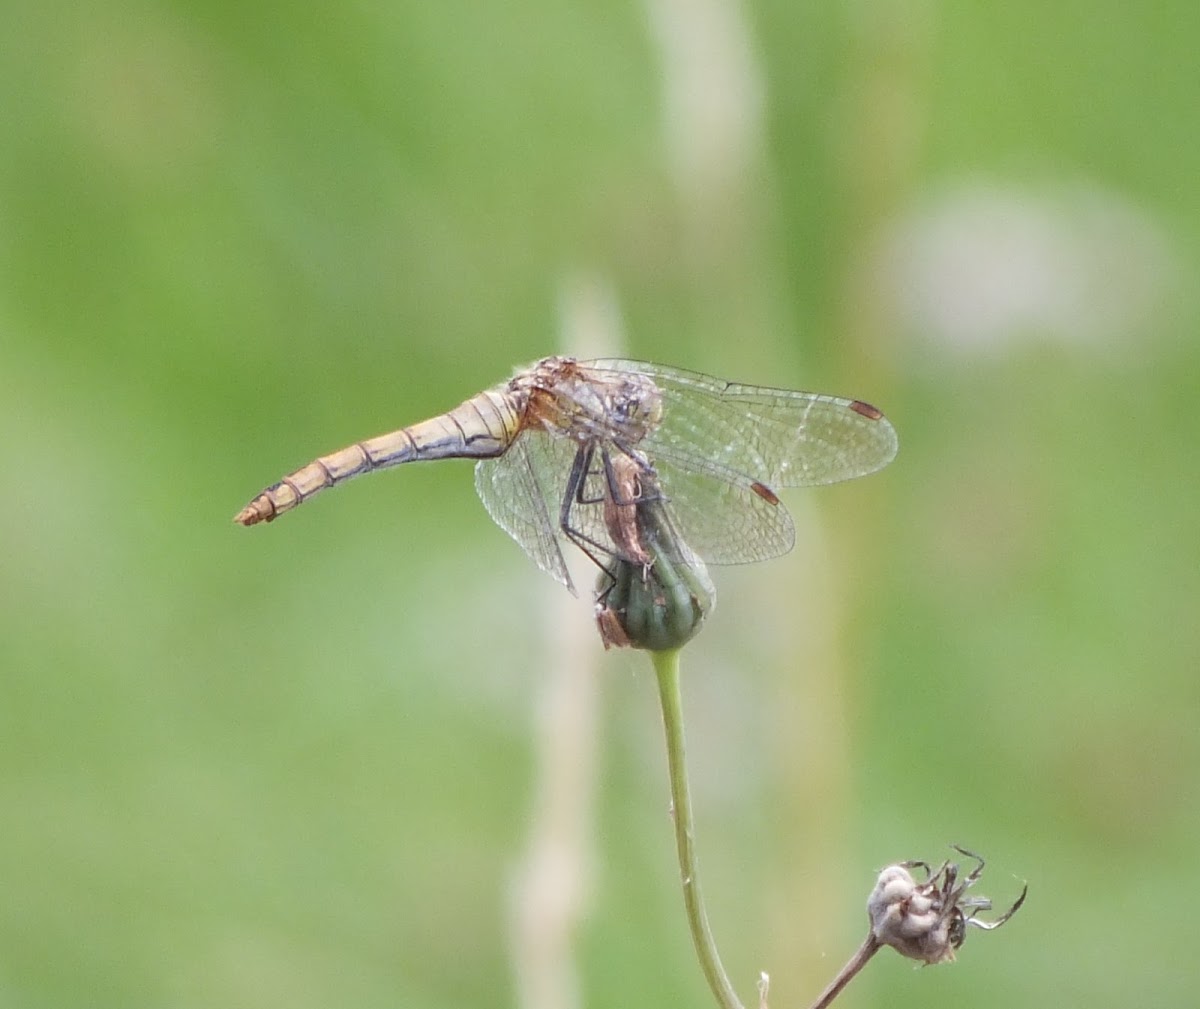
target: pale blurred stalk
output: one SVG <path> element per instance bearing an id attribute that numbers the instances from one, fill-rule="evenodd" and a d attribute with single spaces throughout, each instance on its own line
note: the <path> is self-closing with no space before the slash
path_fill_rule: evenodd
<path id="1" fill-rule="evenodd" d="M 518 1005 L 522 1009 L 577 1009 L 582 1004 L 574 946 L 576 932 L 589 907 L 594 839 L 593 817 L 595 800 L 598 723 L 603 702 L 597 676 L 600 652 L 594 629 L 577 601 L 556 584 L 543 586 L 544 596 L 544 673 L 539 685 L 534 738 L 534 777 L 527 844 L 511 880 L 509 905 L 511 957 Z M 562 353 L 583 357 L 616 355 L 623 349 L 622 328 L 615 294 L 605 279 L 584 270 L 566 273 L 560 287 L 559 309 Z M 572 550 L 567 562 L 583 572 L 587 563 Z M 576 584 L 587 584 L 587 578 L 577 573 Z"/>

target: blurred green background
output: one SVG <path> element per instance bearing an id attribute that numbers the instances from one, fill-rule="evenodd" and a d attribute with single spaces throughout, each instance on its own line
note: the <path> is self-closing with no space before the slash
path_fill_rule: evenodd
<path id="1" fill-rule="evenodd" d="M 887 953 L 844 995 L 844 1006 L 1193 1006 L 1200 976 L 1191 947 L 1200 811 L 1197 316 L 1200 9 L 1193 3 L 817 4 L 667 0 L 638 4 L 57 4 L 6 5 L 0 100 L 0 1006 L 528 1006 L 511 964 L 518 883 L 544 770 L 536 712 L 555 668 L 583 669 L 597 756 L 580 759 L 584 868 L 576 968 L 583 1005 L 708 1005 L 679 902 L 653 681 L 642 655 L 599 653 L 586 600 L 572 604 L 485 516 L 465 462 L 403 469 L 325 496 L 268 529 L 235 529 L 229 517 L 260 488 L 319 453 L 444 410 L 562 344 L 574 289 L 599 287 L 619 306 L 627 354 L 753 381 L 851 394 L 882 406 L 901 432 L 900 458 L 869 481 L 786 496 L 801 532 L 795 553 L 765 566 L 716 572 L 719 608 L 683 658 L 700 843 L 714 927 L 744 1000 L 765 968 L 776 1006 L 805 1006 L 861 940 L 874 870 L 899 857 L 941 858 L 952 840 L 991 858 L 981 890 L 1005 907 L 1028 878 L 1030 902 L 1002 932 L 970 935 L 957 965 L 919 972 Z"/>

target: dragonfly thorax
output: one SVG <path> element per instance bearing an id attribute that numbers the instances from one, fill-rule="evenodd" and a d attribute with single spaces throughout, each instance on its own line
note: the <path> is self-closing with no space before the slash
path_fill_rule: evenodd
<path id="1" fill-rule="evenodd" d="M 641 374 L 590 367 L 571 358 L 556 357 L 544 359 L 528 372 L 514 380 L 514 392 L 527 397 L 522 427 L 540 428 L 555 436 L 568 438 L 581 444 L 607 442 L 626 448 L 636 445 L 660 423 L 663 412 L 661 393 L 651 378 Z"/>

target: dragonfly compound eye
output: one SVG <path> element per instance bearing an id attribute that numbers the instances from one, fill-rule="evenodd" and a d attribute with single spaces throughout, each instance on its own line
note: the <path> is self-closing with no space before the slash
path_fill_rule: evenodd
<path id="1" fill-rule="evenodd" d="M 663 414 L 662 396 L 657 386 L 646 377 L 630 375 L 621 385 L 615 396 L 611 409 L 614 416 L 623 424 L 638 429 L 641 434 L 647 433 L 659 424 Z"/>

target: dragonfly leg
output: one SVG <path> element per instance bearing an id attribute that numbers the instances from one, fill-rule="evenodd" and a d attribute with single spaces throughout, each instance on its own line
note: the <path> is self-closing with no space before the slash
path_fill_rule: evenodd
<path id="1" fill-rule="evenodd" d="M 608 449 L 593 442 L 580 446 L 570 471 L 560 513 L 560 528 L 565 536 L 612 578 L 617 560 L 637 564 L 647 569 L 651 560 L 642 542 L 638 522 L 637 506 L 657 497 L 645 494 L 643 476 L 649 471 L 648 464 L 623 449 L 615 463 Z M 602 520 L 608 537 L 602 541 L 574 522 L 575 508 L 600 506 L 603 510 Z M 604 479 L 604 490 L 601 494 L 588 493 L 588 481 L 596 476 Z M 594 466 L 598 448 L 602 465 Z"/>
<path id="2" fill-rule="evenodd" d="M 578 449 L 570 471 L 560 511 L 559 526 L 564 535 L 611 579 L 615 580 L 613 569 L 614 556 L 612 551 L 603 544 L 588 536 L 572 524 L 572 510 L 578 505 L 601 503 L 603 498 L 592 501 L 585 497 L 585 489 L 596 447 L 594 443 L 586 443 Z"/>
<path id="3" fill-rule="evenodd" d="M 570 507 L 576 505 L 592 505 L 601 504 L 606 500 L 607 492 L 595 495 L 588 494 L 588 482 L 591 477 L 601 475 L 601 470 L 593 467 L 596 449 L 596 443 L 590 443 L 581 447 L 577 454 L 572 473 L 572 479 L 568 484 L 567 491 L 564 497 L 564 520 Z M 602 451 L 602 458 L 606 454 Z"/>
<path id="4" fill-rule="evenodd" d="M 617 444 L 618 460 L 628 460 L 631 466 L 620 465 L 621 472 L 626 474 L 625 479 L 618 475 L 618 465 L 614 464 L 612 452 L 607 448 L 593 444 L 586 447 L 587 455 L 573 493 L 574 503 L 580 505 L 594 505 L 608 502 L 622 506 L 629 506 L 665 499 L 654 480 L 656 475 L 652 466 L 641 453 Z M 605 489 L 597 494 L 588 492 L 589 480 L 594 477 L 603 477 Z M 633 470 L 640 476 L 652 479 L 630 479 L 628 474 Z M 599 448 L 600 466 L 594 466 L 597 448 Z"/>

